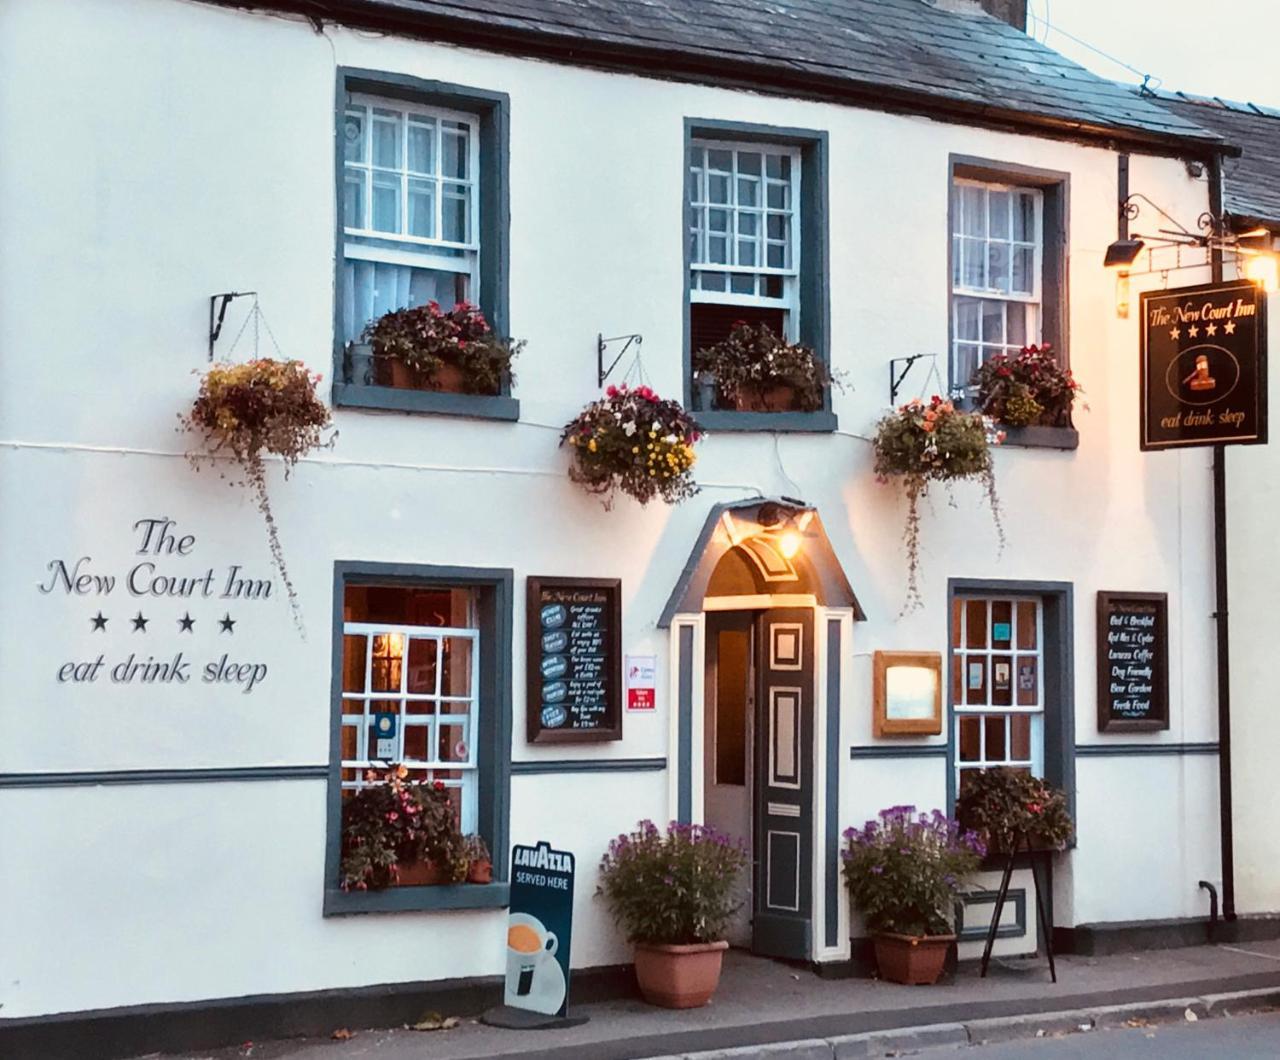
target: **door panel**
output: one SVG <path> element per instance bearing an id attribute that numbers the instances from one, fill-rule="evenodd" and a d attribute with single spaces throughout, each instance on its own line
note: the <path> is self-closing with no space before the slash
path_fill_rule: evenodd
<path id="1" fill-rule="evenodd" d="M 754 799 L 755 830 L 753 950 L 764 955 L 805 960 L 811 953 L 814 767 L 813 762 L 813 611 L 805 609 L 775 609 L 762 612 L 757 620 L 757 710 Z"/>

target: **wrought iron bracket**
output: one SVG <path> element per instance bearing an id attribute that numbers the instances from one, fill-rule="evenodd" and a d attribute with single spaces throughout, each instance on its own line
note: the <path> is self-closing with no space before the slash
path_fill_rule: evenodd
<path id="1" fill-rule="evenodd" d="M 233 291 L 216 294 L 210 297 L 209 314 L 208 349 L 208 360 L 213 361 L 215 343 L 220 335 L 228 307 L 231 301 L 240 297 L 256 297 L 257 291 L 237 292 Z"/>
<path id="2" fill-rule="evenodd" d="M 598 332 L 597 341 L 597 354 L 598 386 L 602 386 L 622 358 L 633 345 L 637 348 L 637 353 L 642 343 L 642 337 L 639 333 L 606 338 Z M 611 343 L 624 342 L 623 346 L 606 369 L 604 363 L 607 348 Z"/>
<path id="3" fill-rule="evenodd" d="M 897 396 L 902 385 L 914 364 L 919 360 L 930 357 L 936 358 L 936 354 L 916 354 L 904 357 L 894 358 L 889 362 L 890 394 L 890 405 L 896 405 Z M 895 367 L 900 364 L 905 365 L 899 373 Z"/>

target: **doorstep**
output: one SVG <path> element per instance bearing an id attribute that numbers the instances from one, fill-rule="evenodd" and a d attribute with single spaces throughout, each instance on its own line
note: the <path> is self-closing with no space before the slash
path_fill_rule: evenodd
<path id="1" fill-rule="evenodd" d="M 1050 984 L 1044 963 L 1024 959 L 994 963 L 995 974 L 980 980 L 975 967 L 962 966 L 949 982 L 932 987 L 908 987 L 862 979 L 825 980 L 802 968 L 733 951 L 727 957 L 720 992 L 707 1008 L 677 1012 L 652 1008 L 637 1000 L 599 1001 L 573 1006 L 573 1013 L 591 1017 L 586 1025 L 563 1030 L 513 1032 L 466 1021 L 451 1031 L 360 1030 L 348 1041 L 315 1038 L 255 1044 L 254 1048 L 167 1054 L 187 1060 L 230 1060 L 235 1057 L 269 1060 L 350 1060 L 376 1055 L 381 1060 L 473 1060 L 508 1057 L 524 1060 L 629 1060 L 782 1043 L 837 1039 L 897 1028 L 944 1037 L 978 1021 L 1109 1008 L 1246 991 L 1280 991 L 1280 941 L 1098 956 L 1063 956 L 1058 959 L 1059 983 Z"/>

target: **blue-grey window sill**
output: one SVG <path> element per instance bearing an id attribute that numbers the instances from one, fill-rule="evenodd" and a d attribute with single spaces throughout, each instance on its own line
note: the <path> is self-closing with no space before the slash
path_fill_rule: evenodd
<path id="1" fill-rule="evenodd" d="M 1074 428 L 1041 426 L 1009 427 L 997 424 L 998 428 L 1006 433 L 1003 447 L 1036 448 L 1054 449 L 1068 451 L 1077 449 L 1079 444 L 1079 434 Z"/>
<path id="2" fill-rule="evenodd" d="M 380 891 L 349 892 L 336 888 L 326 888 L 323 911 L 325 916 L 334 916 L 386 912 L 437 911 L 506 908 L 510 903 L 510 883 L 495 882 L 488 884 L 464 884 L 409 887 L 393 887 Z"/>
<path id="3" fill-rule="evenodd" d="M 520 408 L 518 399 L 504 395 L 492 396 L 416 390 L 343 383 L 335 383 L 333 387 L 333 403 L 337 407 L 434 414 L 513 422 L 519 420 Z"/>
<path id="4" fill-rule="evenodd" d="M 709 432 L 759 432 L 772 431 L 795 432 L 834 432 L 838 426 L 836 414 L 826 410 L 810 412 L 764 412 L 714 410 L 691 413 L 700 427 Z"/>

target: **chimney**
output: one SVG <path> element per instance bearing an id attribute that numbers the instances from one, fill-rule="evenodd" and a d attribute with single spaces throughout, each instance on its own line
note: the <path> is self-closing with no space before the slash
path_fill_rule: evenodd
<path id="1" fill-rule="evenodd" d="M 1010 24 L 1020 31 L 1025 32 L 1027 24 L 1027 0 L 978 0 L 981 7 L 989 14 Z"/>

